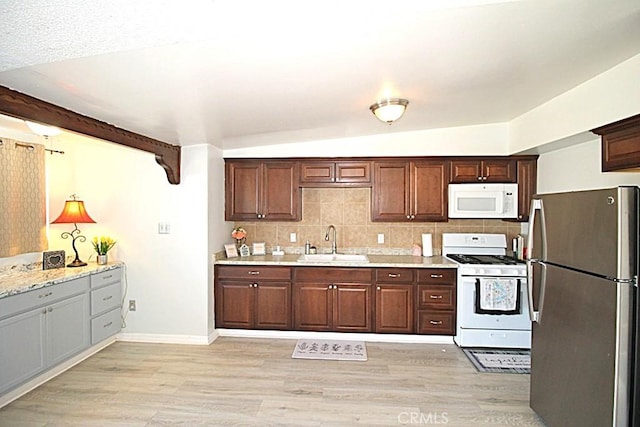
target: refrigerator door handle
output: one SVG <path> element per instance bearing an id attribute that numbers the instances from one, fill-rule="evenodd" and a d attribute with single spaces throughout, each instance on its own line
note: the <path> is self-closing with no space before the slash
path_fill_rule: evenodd
<path id="1" fill-rule="evenodd" d="M 530 218 L 528 229 L 527 244 L 527 253 L 526 260 L 534 260 L 532 256 L 534 252 L 534 227 L 538 217 L 537 213 L 539 212 L 541 247 L 540 255 L 540 259 L 545 260 L 547 259 L 546 248 L 546 228 L 543 204 L 541 199 L 531 199 L 529 219 Z"/>
<path id="2" fill-rule="evenodd" d="M 546 265 L 540 261 L 528 259 L 526 260 L 527 274 L 527 287 L 528 307 L 530 320 L 533 322 L 540 323 L 544 298 L 544 290 L 546 283 Z M 533 266 L 534 262 L 542 266 L 542 276 L 540 279 L 540 300 L 538 306 L 538 311 L 534 310 L 533 287 L 534 287 L 533 276 Z"/>

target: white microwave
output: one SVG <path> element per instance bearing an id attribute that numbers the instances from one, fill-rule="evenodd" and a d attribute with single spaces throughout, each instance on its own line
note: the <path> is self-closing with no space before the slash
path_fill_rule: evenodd
<path id="1" fill-rule="evenodd" d="M 517 184 L 487 183 L 482 184 L 476 183 L 469 184 L 449 184 L 448 188 L 449 210 L 449 218 L 517 218 L 518 212 L 518 188 Z"/>

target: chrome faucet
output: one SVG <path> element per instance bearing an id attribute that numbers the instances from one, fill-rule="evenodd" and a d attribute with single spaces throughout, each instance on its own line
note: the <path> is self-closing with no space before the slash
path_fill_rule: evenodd
<path id="1" fill-rule="evenodd" d="M 337 253 L 336 233 L 336 229 L 334 225 L 329 225 L 326 232 L 324 240 L 327 241 L 331 240 L 330 239 L 330 232 L 333 228 L 333 240 L 331 246 L 331 251 L 332 255 Z"/>

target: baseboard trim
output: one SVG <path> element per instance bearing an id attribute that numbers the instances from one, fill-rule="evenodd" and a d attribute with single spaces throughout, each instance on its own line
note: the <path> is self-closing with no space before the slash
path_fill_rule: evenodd
<path id="1" fill-rule="evenodd" d="M 249 330 L 238 329 L 216 329 L 220 337 L 228 337 L 261 338 L 290 339 L 299 339 L 310 338 L 336 340 L 359 340 L 367 342 L 411 343 L 444 344 L 454 344 L 453 336 L 431 335 L 415 335 L 393 334 L 322 332 L 300 331 Z"/>
<path id="2" fill-rule="evenodd" d="M 40 374 L 18 387 L 0 396 L 0 408 L 5 406 L 41 385 L 71 368 L 91 356 L 102 350 L 116 341 L 115 336 L 112 336 L 63 362 Z"/>
<path id="3" fill-rule="evenodd" d="M 117 341 L 145 343 L 172 344 L 193 345 L 208 345 L 216 339 L 217 335 L 213 338 L 213 334 L 206 336 L 176 335 L 154 334 L 122 333 L 117 336 Z"/>

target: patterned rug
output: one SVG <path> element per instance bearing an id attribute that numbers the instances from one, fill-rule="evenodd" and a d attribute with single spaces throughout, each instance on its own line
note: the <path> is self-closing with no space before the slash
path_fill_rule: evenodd
<path id="1" fill-rule="evenodd" d="M 354 361 L 367 361 L 367 353 L 365 343 L 360 341 L 325 340 L 317 339 L 299 339 L 292 354 L 292 358 L 307 359 L 337 360 Z"/>
<path id="2" fill-rule="evenodd" d="M 530 350 L 510 349 L 469 348 L 462 350 L 479 372 L 500 373 L 509 373 L 530 374 Z"/>

